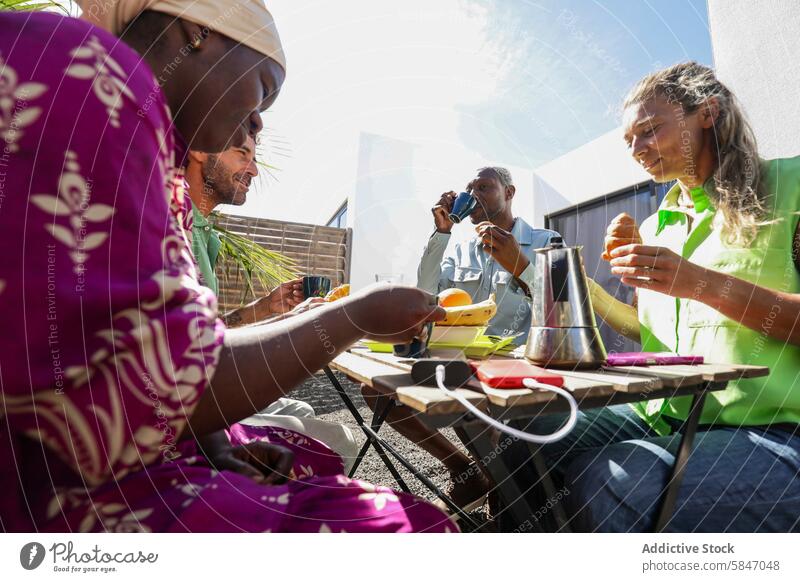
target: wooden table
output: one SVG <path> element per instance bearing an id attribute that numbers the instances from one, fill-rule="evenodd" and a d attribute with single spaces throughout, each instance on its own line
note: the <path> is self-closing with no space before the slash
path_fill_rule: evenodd
<path id="1" fill-rule="evenodd" d="M 417 386 L 409 374 L 414 360 L 399 358 L 391 354 L 374 353 L 362 347 L 355 347 L 336 358 L 330 366 L 353 380 L 367 384 L 380 393 L 372 421 L 367 425 L 330 370 L 325 370 L 334 386 L 340 393 L 367 437 L 351 474 L 355 471 L 370 445 L 374 447 L 403 489 L 408 490 L 399 473 L 388 458 L 387 451 L 455 511 L 454 504 L 377 434 L 391 409 L 399 404 L 417 411 L 419 419 L 432 428 L 454 427 L 460 438 L 498 486 L 498 493 L 515 524 L 529 523 L 533 512 L 513 476 L 518 467 L 508 466 L 503 454 L 499 454 L 490 439 L 492 433 L 483 422 L 478 421 L 456 400 L 433 386 Z M 672 473 L 665 486 L 655 530 L 662 532 L 671 517 L 707 393 L 725 388 L 728 381 L 769 375 L 769 368 L 744 365 L 703 364 L 699 365 L 605 367 L 589 371 L 553 370 L 564 377 L 565 386 L 583 409 L 679 396 L 693 396 L 690 411 L 681 431 L 681 440 Z M 499 420 L 514 420 L 570 410 L 566 401 L 551 392 L 528 389 L 493 389 L 473 380 L 460 393 L 474 406 Z M 535 469 L 549 499 L 555 498 L 555 489 L 537 445 L 530 445 Z M 562 508 L 557 503 L 553 513 L 558 531 L 569 531 L 567 520 Z"/>

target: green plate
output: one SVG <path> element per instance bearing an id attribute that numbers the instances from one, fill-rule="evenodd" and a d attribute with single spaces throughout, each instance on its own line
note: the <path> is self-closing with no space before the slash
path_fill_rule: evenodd
<path id="1" fill-rule="evenodd" d="M 467 357 L 480 358 L 485 358 L 499 350 L 510 345 L 516 336 L 510 336 L 504 337 L 483 335 L 467 345 L 462 344 L 445 342 L 434 342 L 428 345 L 431 350 L 442 349 L 457 349 L 463 351 Z"/>
<path id="2" fill-rule="evenodd" d="M 458 350 L 463 352 L 467 357 L 480 358 L 485 358 L 494 353 L 500 351 L 509 351 L 515 348 L 511 344 L 516 336 L 506 336 L 506 337 L 482 335 L 472 342 L 468 344 L 445 342 L 431 342 L 428 347 L 432 350 L 441 349 Z M 362 339 L 361 344 L 372 352 L 381 353 L 393 353 L 393 345 L 391 344 Z"/>
<path id="3" fill-rule="evenodd" d="M 378 342 L 370 340 L 362 340 L 361 343 L 371 351 L 378 353 L 393 353 L 393 344 Z"/>

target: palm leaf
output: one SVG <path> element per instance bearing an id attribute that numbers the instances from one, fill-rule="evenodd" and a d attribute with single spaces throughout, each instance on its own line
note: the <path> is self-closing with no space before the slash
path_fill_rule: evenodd
<path id="1" fill-rule="evenodd" d="M 238 283 L 238 278 L 243 276 L 244 282 L 242 296 L 239 300 L 241 304 L 245 304 L 249 298 L 256 296 L 255 281 L 266 290 L 272 289 L 281 283 L 297 277 L 296 264 L 293 260 L 278 252 L 267 249 L 248 238 L 224 228 L 217 223 L 220 217 L 218 213 L 212 213 L 210 222 L 218 234 L 221 243 L 217 265 L 222 268 L 223 278 L 228 286 Z M 232 278 L 231 272 L 236 273 Z"/>
<path id="2" fill-rule="evenodd" d="M 283 137 L 272 128 L 265 129 L 259 135 L 256 145 L 256 151 L 255 162 L 261 170 L 259 178 L 266 176 L 264 184 L 269 185 L 270 180 L 278 182 L 277 174 L 280 170 L 280 167 L 272 164 L 271 161 L 277 157 L 282 157 L 286 158 L 290 157 L 291 151 L 290 143 L 287 139 Z M 262 160 L 270 160 L 270 162 L 266 162 Z M 268 110 L 267 115 L 271 114 Z"/>
<path id="3" fill-rule="evenodd" d="M 276 171 L 280 171 L 279 167 L 266 163 L 259 160 L 254 161 L 267 175 L 270 178 L 276 182 L 280 182 L 279 181 L 276 175 Z"/>
<path id="4" fill-rule="evenodd" d="M 38 11 L 45 10 L 49 8 L 55 8 L 69 15 L 68 9 L 61 3 L 51 0 L 0 0 L 0 10 L 23 11 Z"/>

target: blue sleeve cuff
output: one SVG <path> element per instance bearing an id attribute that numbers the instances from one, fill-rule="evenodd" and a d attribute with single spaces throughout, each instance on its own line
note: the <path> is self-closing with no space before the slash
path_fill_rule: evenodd
<path id="1" fill-rule="evenodd" d="M 535 274 L 534 265 L 531 261 L 517 279 L 522 282 L 528 287 L 528 292 L 531 293 L 534 287 Z M 516 288 L 520 288 L 519 283 L 514 279 L 514 285 Z M 530 301 L 530 295 L 526 294 L 526 298 Z"/>

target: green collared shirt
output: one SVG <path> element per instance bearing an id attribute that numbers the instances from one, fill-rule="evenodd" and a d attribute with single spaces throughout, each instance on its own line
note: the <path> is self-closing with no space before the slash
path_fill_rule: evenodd
<path id="1" fill-rule="evenodd" d="M 658 211 L 658 225 L 655 234 L 658 235 L 669 225 L 673 225 L 677 223 L 684 224 L 688 223 L 688 215 L 701 215 L 710 210 L 713 215 L 714 209 L 712 203 L 703 187 L 691 189 L 690 193 L 693 203 L 693 209 L 689 209 L 685 207 L 681 207 L 678 202 L 681 192 L 680 188 L 677 186 L 671 189 L 665 197 L 661 207 Z"/>
<path id="2" fill-rule="evenodd" d="M 197 206 L 193 204 L 192 249 L 200 274 L 200 282 L 218 294 L 218 280 L 215 273 L 215 268 L 221 244 L 218 234 L 212 227 L 207 218 L 202 215 Z"/>
<path id="3" fill-rule="evenodd" d="M 684 355 L 700 355 L 709 363 L 730 363 L 769 366 L 770 376 L 729 382 L 726 390 L 709 393 L 700 420 L 702 424 L 737 426 L 800 422 L 800 347 L 771 338 L 767 332 L 771 322 L 765 322 L 761 329 L 751 329 L 693 298 L 679 298 L 639 288 L 638 303 L 642 348 L 646 352 L 670 351 Z M 656 214 L 645 220 L 640 229 L 644 244 L 666 248 L 702 267 L 779 292 L 800 294 L 800 277 L 794 263 L 792 249 L 800 205 L 800 158 L 762 161 L 762 186 L 765 190 L 765 203 L 770 211 L 765 225 L 759 228 L 756 238 L 746 247 L 732 246 L 722 235 L 722 219 L 705 188 L 691 190 L 694 208 L 679 207 L 680 186 L 676 185 L 669 191 Z M 633 407 L 658 433 L 667 434 L 671 429 L 661 416 L 684 420 L 688 416 L 689 398 L 684 397 L 639 403 Z M 725 283 L 718 289 L 708 289 L 703 281 L 698 281 L 697 294 L 726 293 Z M 782 308 L 779 301 L 770 310 L 778 317 Z"/>

